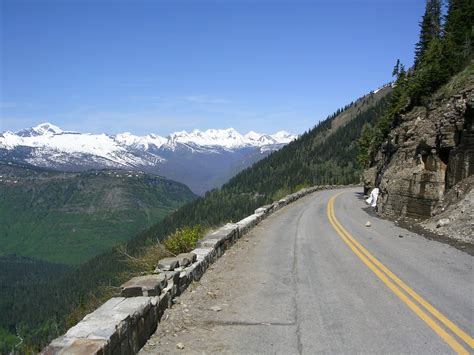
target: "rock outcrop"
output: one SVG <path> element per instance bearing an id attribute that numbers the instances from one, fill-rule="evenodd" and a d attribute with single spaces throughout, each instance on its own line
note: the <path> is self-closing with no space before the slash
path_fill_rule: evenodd
<path id="1" fill-rule="evenodd" d="M 377 186 L 380 190 L 378 205 L 378 212 L 382 215 L 393 217 L 407 217 L 417 219 L 426 219 L 432 217 L 437 211 L 436 207 L 440 205 L 449 190 L 474 173 L 474 71 L 472 65 L 436 93 L 426 107 L 416 107 L 401 116 L 398 123 L 392 130 L 376 157 L 374 165 L 365 172 L 364 179 L 366 186 Z"/>

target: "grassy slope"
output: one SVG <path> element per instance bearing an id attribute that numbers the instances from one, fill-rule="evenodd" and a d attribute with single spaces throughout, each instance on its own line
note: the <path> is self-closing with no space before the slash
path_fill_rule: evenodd
<path id="1" fill-rule="evenodd" d="M 159 221 L 167 214 L 196 197 L 185 185 L 161 178 L 142 174 L 119 171 L 111 171 L 76 173 L 58 173 L 20 167 L 0 165 L 0 228 L 1 255 L 14 254 L 33 257 L 52 262 L 68 264 L 78 264 L 121 242 L 125 241 L 141 230 L 145 229 Z"/>

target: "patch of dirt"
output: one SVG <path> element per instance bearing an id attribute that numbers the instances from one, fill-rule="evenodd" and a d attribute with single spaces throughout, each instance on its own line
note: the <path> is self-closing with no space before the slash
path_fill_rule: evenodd
<path id="1" fill-rule="evenodd" d="M 225 344 L 219 341 L 219 337 L 214 336 L 217 331 L 216 327 L 221 327 L 227 324 L 225 320 L 229 315 L 229 305 L 235 296 L 232 292 L 239 287 L 229 288 L 229 277 L 235 286 L 249 281 L 244 278 L 234 275 L 236 266 L 243 262 L 242 257 L 250 254 L 258 241 L 253 236 L 252 231 L 236 242 L 225 254 L 209 267 L 199 282 L 193 282 L 183 294 L 173 300 L 173 306 L 165 311 L 156 331 L 141 350 L 139 354 L 192 354 L 215 353 L 221 354 L 229 352 Z"/>

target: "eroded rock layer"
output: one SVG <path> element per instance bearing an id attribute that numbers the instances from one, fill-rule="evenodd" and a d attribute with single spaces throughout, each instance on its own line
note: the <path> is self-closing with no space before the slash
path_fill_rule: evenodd
<path id="1" fill-rule="evenodd" d="M 458 77 L 437 93 L 426 107 L 416 107 L 407 113 L 401 115 L 397 126 L 393 128 L 377 156 L 374 166 L 366 171 L 364 178 L 367 184 L 380 187 L 380 195 L 378 203 L 378 212 L 384 215 L 393 217 L 428 218 L 434 214 L 435 208 L 443 199 L 448 190 L 474 173 L 474 129 L 473 125 L 474 109 L 474 85 L 473 70 L 463 72 L 462 83 Z"/>

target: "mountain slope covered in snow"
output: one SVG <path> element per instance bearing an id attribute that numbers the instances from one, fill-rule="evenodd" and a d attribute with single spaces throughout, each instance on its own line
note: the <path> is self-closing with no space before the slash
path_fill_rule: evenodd
<path id="1" fill-rule="evenodd" d="M 7 131 L 0 134 L 0 160 L 65 171 L 83 171 L 93 169 L 129 169 L 161 175 L 186 184 L 195 192 L 201 194 L 210 189 L 220 185 L 233 175 L 293 140 L 297 137 L 283 131 L 270 135 L 253 132 L 243 135 L 231 128 L 223 130 L 211 129 L 205 131 L 195 130 L 191 132 L 182 131 L 170 134 L 167 138 L 154 134 L 139 137 L 128 132 L 115 135 L 93 134 L 65 131 L 50 123 L 45 123 L 35 127 L 21 130 L 15 133 Z"/>

